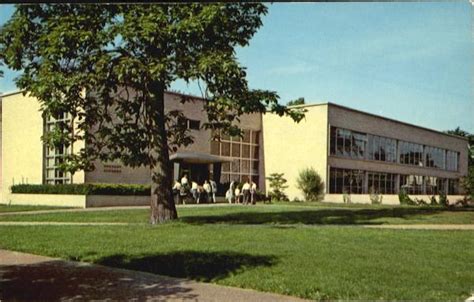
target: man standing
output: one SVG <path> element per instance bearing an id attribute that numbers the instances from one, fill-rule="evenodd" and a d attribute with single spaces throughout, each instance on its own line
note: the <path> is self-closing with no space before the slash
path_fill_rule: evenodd
<path id="1" fill-rule="evenodd" d="M 243 202 L 246 206 L 247 205 L 249 204 L 250 196 L 250 191 L 251 187 L 249 181 L 247 180 L 244 184 L 242 188 Z"/>
<path id="2" fill-rule="evenodd" d="M 212 202 L 215 203 L 216 203 L 217 184 L 212 178 L 210 181 L 210 182 L 212 194 Z"/>
<path id="3" fill-rule="evenodd" d="M 207 202 L 210 202 L 212 189 L 211 186 L 207 180 L 206 179 L 203 185 L 203 190 L 204 190 L 206 194 L 206 198 Z"/>
<path id="4" fill-rule="evenodd" d="M 256 203 L 256 198 L 257 186 L 255 182 L 251 181 L 251 187 L 250 191 L 251 197 L 251 202 L 254 206 Z"/>

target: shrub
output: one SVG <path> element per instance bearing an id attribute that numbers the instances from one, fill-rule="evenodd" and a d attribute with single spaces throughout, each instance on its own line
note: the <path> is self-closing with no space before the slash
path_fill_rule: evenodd
<path id="1" fill-rule="evenodd" d="M 446 194 L 442 191 L 439 194 L 439 204 L 446 207 L 449 206 L 449 201 Z"/>
<path id="2" fill-rule="evenodd" d="M 115 184 L 107 184 L 91 183 L 89 184 L 59 184 L 55 185 L 47 184 L 23 184 L 13 185 L 11 188 L 12 193 L 33 194 L 58 194 L 81 195 L 127 195 L 150 196 L 150 185 Z"/>
<path id="3" fill-rule="evenodd" d="M 270 183 L 269 185 L 271 189 L 269 196 L 272 200 L 283 201 L 287 201 L 289 200 L 287 196 L 284 192 L 284 190 L 288 187 L 286 184 L 287 180 L 283 177 L 284 173 L 271 173 L 270 176 L 266 178 Z"/>
<path id="4" fill-rule="evenodd" d="M 474 166 L 470 166 L 472 167 L 469 167 L 467 176 L 461 178 L 461 185 L 465 193 L 465 199 L 467 200 L 474 201 Z"/>
<path id="5" fill-rule="evenodd" d="M 402 188 L 399 193 L 398 195 L 399 197 L 399 201 L 401 205 L 414 205 L 416 204 L 409 196 L 404 188 Z"/>
<path id="6" fill-rule="evenodd" d="M 312 168 L 307 168 L 300 171 L 297 180 L 297 188 L 303 192 L 304 197 L 306 201 L 321 201 L 324 196 L 324 183 L 322 179 L 315 169 L 311 167 Z"/>
<path id="7" fill-rule="evenodd" d="M 373 186 L 369 190 L 369 196 L 372 204 L 381 204 L 382 202 L 383 196 L 381 194 L 377 193 Z"/>
<path id="8" fill-rule="evenodd" d="M 428 205 L 428 203 L 422 199 L 415 198 L 413 202 L 415 205 Z"/>

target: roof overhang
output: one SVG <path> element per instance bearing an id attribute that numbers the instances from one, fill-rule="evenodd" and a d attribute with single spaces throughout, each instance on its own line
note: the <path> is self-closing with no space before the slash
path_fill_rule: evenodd
<path id="1" fill-rule="evenodd" d="M 171 155 L 170 156 L 170 160 L 173 161 L 179 161 L 187 163 L 206 164 L 217 163 L 228 162 L 232 161 L 232 159 L 225 157 L 218 156 L 205 153 L 189 152 L 178 152 Z"/>

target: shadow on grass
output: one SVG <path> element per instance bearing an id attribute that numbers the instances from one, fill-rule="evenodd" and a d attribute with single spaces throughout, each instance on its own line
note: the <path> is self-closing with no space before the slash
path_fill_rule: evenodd
<path id="1" fill-rule="evenodd" d="M 200 215 L 181 217 L 180 220 L 186 223 L 195 224 L 212 224 L 216 223 L 235 224 L 297 224 L 320 225 L 334 225 L 383 224 L 383 221 L 375 221 L 373 220 L 384 218 L 397 218 L 408 219 L 423 215 L 431 215 L 448 211 L 472 211 L 472 209 L 449 209 L 438 207 L 398 207 L 396 208 L 358 209 L 348 209 L 338 208 L 332 209 L 320 208 L 300 210 L 284 210 L 276 212 L 251 212 L 245 211 L 221 215 L 210 215 L 200 216 Z"/>
<path id="2" fill-rule="evenodd" d="M 132 257 L 120 254 L 102 258 L 95 262 L 107 266 L 140 271 L 180 278 L 187 278 L 207 282 L 222 279 L 233 273 L 243 270 L 260 266 L 273 266 L 276 262 L 276 257 L 272 256 L 258 256 L 228 251 L 229 252 L 209 252 L 184 251 L 178 252 L 148 255 L 140 257 Z"/>

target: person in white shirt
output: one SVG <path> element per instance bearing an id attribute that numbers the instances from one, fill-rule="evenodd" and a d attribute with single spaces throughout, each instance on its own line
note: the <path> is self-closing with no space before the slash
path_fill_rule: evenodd
<path id="1" fill-rule="evenodd" d="M 238 186 L 237 185 L 234 191 L 235 199 L 235 203 L 240 203 L 240 190 Z"/>
<path id="2" fill-rule="evenodd" d="M 194 199 L 197 203 L 199 203 L 199 199 L 198 184 L 196 182 L 192 181 L 191 186 L 191 187 L 190 191 Z"/>
<path id="3" fill-rule="evenodd" d="M 189 184 L 187 176 L 187 174 L 184 174 L 182 178 L 181 179 L 181 184 L 185 189 L 189 189 Z"/>
<path id="4" fill-rule="evenodd" d="M 251 202 L 254 206 L 256 203 L 256 198 L 257 186 L 255 182 L 251 181 L 251 187 L 250 191 L 251 197 Z"/>
<path id="5" fill-rule="evenodd" d="M 176 180 L 174 185 L 173 188 L 172 187 L 175 203 L 176 204 L 180 203 L 180 192 L 182 187 L 180 182 Z"/>
<path id="6" fill-rule="evenodd" d="M 206 179 L 203 185 L 203 190 L 205 191 L 207 198 L 207 202 L 210 202 L 211 198 L 211 195 L 212 189 L 210 184 Z"/>
<path id="7" fill-rule="evenodd" d="M 216 203 L 216 199 L 217 187 L 217 183 L 213 180 L 211 178 L 210 182 L 212 193 L 212 202 L 215 203 Z"/>
<path id="8" fill-rule="evenodd" d="M 248 179 L 244 184 L 242 188 L 243 202 L 246 205 L 248 205 L 250 197 L 250 191 L 251 187 L 249 181 L 248 183 Z"/>

